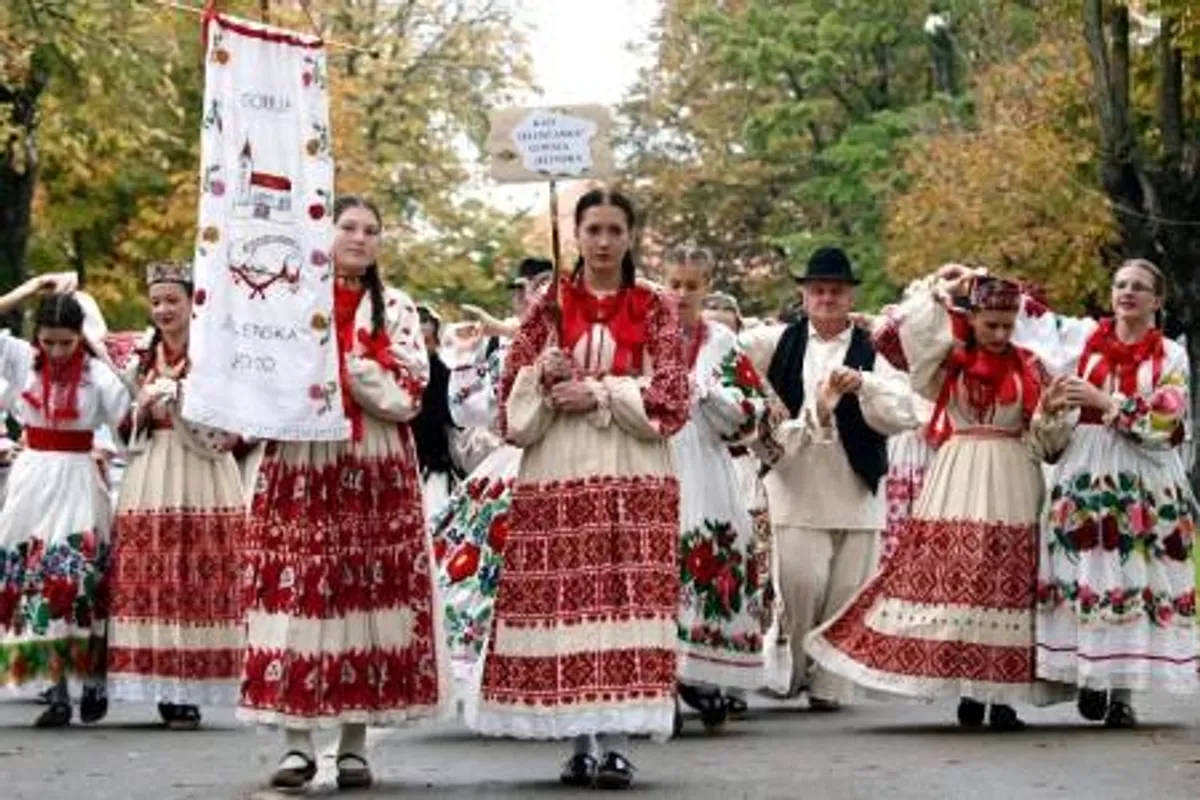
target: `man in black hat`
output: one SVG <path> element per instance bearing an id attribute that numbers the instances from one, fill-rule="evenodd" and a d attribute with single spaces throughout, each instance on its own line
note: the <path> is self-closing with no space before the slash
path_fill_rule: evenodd
<path id="1" fill-rule="evenodd" d="M 855 593 L 875 567 L 878 542 L 885 517 L 885 500 L 880 489 L 887 467 L 886 437 L 917 426 L 908 381 L 876 356 L 868 334 L 851 323 L 857 280 L 845 252 L 828 246 L 812 254 L 804 274 L 795 276 L 803 294 L 803 316 L 790 324 L 758 327 L 742 335 L 742 345 L 785 407 L 776 435 L 779 447 L 761 451 L 769 469 L 764 479 L 780 574 L 780 585 L 793 664 L 792 695 L 807 689 L 813 710 L 837 710 L 850 694 L 849 683 L 811 665 L 802 648 L 806 634 L 833 616 Z"/>

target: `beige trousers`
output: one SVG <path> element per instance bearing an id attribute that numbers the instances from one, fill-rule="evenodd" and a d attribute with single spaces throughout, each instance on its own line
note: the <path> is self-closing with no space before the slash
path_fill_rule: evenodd
<path id="1" fill-rule="evenodd" d="M 807 688 L 811 698 L 849 703 L 853 693 L 849 682 L 813 665 L 804 650 L 804 640 L 809 632 L 830 619 L 851 599 L 875 569 L 879 538 L 877 531 L 817 529 L 793 526 L 781 526 L 774 529 L 780 579 L 780 590 L 785 612 L 783 629 L 788 632 L 793 664 L 792 690 Z"/>

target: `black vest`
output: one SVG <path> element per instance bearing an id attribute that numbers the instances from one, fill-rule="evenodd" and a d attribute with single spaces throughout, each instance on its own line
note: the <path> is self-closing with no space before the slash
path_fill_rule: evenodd
<path id="1" fill-rule="evenodd" d="M 886 437 L 869 427 L 863 416 L 857 395 L 846 394 L 833 412 L 840 441 L 853 471 L 872 492 L 877 492 L 880 483 L 887 471 Z M 808 320 L 803 318 L 787 327 L 780 339 L 768 369 L 768 379 L 775 391 L 794 417 L 799 413 L 804 403 L 803 367 L 808 341 Z M 854 327 L 844 365 L 866 371 L 872 370 L 875 362 L 875 352 L 866 333 Z"/>
<path id="2" fill-rule="evenodd" d="M 458 474 L 451 456 L 449 434 L 454 425 L 449 408 L 449 369 L 435 352 L 429 355 L 430 378 L 422 397 L 421 411 L 410 424 L 423 477 L 436 473 Z"/>

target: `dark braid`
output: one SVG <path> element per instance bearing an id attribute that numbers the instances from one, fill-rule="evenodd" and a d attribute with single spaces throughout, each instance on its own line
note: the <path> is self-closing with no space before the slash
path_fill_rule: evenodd
<path id="1" fill-rule="evenodd" d="M 371 302 L 372 334 L 378 334 L 386 329 L 384 288 L 377 263 L 367 267 L 361 281 L 367 290 Z M 362 208 L 372 212 L 382 232 L 382 215 L 376 204 L 365 198 L 355 195 L 345 195 L 337 198 L 334 207 L 334 218 L 335 224 L 347 210 L 354 208 Z"/>

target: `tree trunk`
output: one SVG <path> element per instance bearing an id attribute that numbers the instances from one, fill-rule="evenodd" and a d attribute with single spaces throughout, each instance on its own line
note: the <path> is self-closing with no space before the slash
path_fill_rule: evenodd
<path id="1" fill-rule="evenodd" d="M 26 251 L 31 229 L 31 213 L 38 172 L 38 149 L 37 144 L 38 104 L 49 79 L 48 69 L 36 55 L 30 61 L 29 73 L 24 85 L 13 87 L 0 85 L 0 113 L 6 113 L 17 133 L 11 135 L 0 155 L 0 272 L 0 289 L 6 291 L 20 285 L 26 278 Z M 18 309 L 0 318 L 0 327 L 6 327 L 16 333 L 21 332 L 22 314 Z"/>

